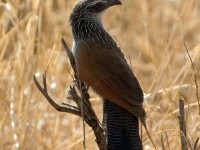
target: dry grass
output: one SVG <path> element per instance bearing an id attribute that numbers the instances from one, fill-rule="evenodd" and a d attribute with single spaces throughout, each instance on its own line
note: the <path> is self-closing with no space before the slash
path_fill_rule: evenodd
<path id="1" fill-rule="evenodd" d="M 35 73 L 40 76 L 47 69 L 47 77 L 51 95 L 53 96 L 58 103 L 66 102 L 67 93 L 67 89 L 72 82 L 71 69 L 64 50 L 61 45 L 60 39 L 63 37 L 71 47 L 72 39 L 71 30 L 68 23 L 69 13 L 76 2 L 72 0 L 50 0 L 46 1 L 42 0 L 4 0 L 0 2 L 0 149 L 8 150 L 12 149 L 29 150 L 37 150 L 56 149 L 54 150 L 72 149 L 77 150 L 82 149 L 82 128 L 80 118 L 67 114 L 56 112 L 47 102 L 34 85 L 32 78 Z M 151 96 L 145 99 L 144 105 L 148 115 L 147 124 L 158 149 L 169 150 L 180 150 L 180 140 L 179 127 L 177 117 L 178 101 L 180 97 L 184 97 L 188 106 L 186 112 L 187 137 L 190 142 L 195 142 L 196 138 L 200 135 L 200 119 L 195 91 L 194 74 L 184 46 L 184 42 L 190 51 L 191 56 L 197 71 L 197 80 L 199 83 L 200 73 L 200 65 L 199 61 L 200 55 L 200 1 L 194 0 L 153 0 L 149 1 L 145 0 L 138 1 L 128 0 L 124 0 L 122 7 L 114 7 L 107 12 L 104 18 L 104 23 L 106 28 L 124 50 L 126 56 L 130 58 L 132 66 L 146 94 L 151 92 Z M 86 126 L 87 148 L 90 150 L 97 149 L 91 129 Z M 101 102 L 98 97 L 93 92 L 91 100 L 99 117 L 101 118 Z M 152 145 L 149 139 L 145 140 L 147 136 L 145 132 L 143 133 L 143 144 L 145 150 L 153 149 Z"/>

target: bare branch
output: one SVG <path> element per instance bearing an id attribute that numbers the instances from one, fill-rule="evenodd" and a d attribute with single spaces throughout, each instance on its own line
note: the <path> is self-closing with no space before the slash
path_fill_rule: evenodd
<path id="1" fill-rule="evenodd" d="M 76 110 L 79 110 L 79 108 L 75 106 L 62 102 L 64 103 L 61 104 L 67 106 Z"/>
<path id="2" fill-rule="evenodd" d="M 42 88 L 42 87 L 39 83 L 34 74 L 33 79 L 35 83 L 35 84 L 39 90 L 44 96 L 47 100 L 57 111 L 70 113 L 75 115 L 79 116 L 81 115 L 79 110 L 76 110 L 74 109 L 61 106 L 60 106 L 56 103 L 52 99 L 49 95 L 47 91 L 46 78 L 46 74 L 44 74 L 43 77 L 43 84 L 44 88 Z"/>
<path id="3" fill-rule="evenodd" d="M 182 97 L 179 101 L 179 115 L 178 117 L 180 125 L 180 129 L 182 133 L 181 136 L 181 150 L 187 150 L 187 146 L 186 135 L 186 125 L 185 121 L 184 106 L 184 100 Z"/>
<path id="4" fill-rule="evenodd" d="M 75 75 L 75 77 L 77 77 L 77 73 L 76 75 L 77 71 L 75 60 L 71 51 L 68 47 L 66 43 L 62 37 L 61 40 L 61 41 L 64 48 L 67 54 L 70 61 L 70 63 L 74 71 Z"/>

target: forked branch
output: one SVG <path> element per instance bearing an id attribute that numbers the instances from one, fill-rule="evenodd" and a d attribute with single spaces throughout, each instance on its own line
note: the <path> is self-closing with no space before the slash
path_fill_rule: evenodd
<path id="1" fill-rule="evenodd" d="M 43 94 L 46 99 L 57 111 L 70 113 L 78 116 L 81 116 L 81 114 L 79 110 L 77 109 L 73 109 L 75 108 L 71 105 L 68 105 L 68 107 L 58 105 L 49 95 L 48 93 L 46 79 L 46 71 L 43 76 L 43 86 L 45 87 L 42 87 L 36 78 L 34 74 L 34 76 L 33 79 L 35 83 L 35 84 L 40 92 Z"/>

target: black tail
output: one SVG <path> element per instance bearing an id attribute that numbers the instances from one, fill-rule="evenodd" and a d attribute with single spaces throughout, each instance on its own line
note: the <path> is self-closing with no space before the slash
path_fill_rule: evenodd
<path id="1" fill-rule="evenodd" d="M 109 101 L 104 99 L 103 110 L 104 113 L 103 120 L 105 126 L 107 137 L 107 145 L 108 145 L 107 149 L 110 150 L 142 150 L 142 145 L 141 140 L 139 136 L 139 131 L 138 118 L 134 116 L 130 113 L 117 105 Z"/>

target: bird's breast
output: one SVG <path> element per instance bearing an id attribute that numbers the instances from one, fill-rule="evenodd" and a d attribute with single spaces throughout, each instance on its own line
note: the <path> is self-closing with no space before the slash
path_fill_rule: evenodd
<path id="1" fill-rule="evenodd" d="M 99 80 L 95 77 L 93 72 L 96 71 L 97 68 L 95 68 L 97 62 L 95 58 L 97 55 L 95 53 L 94 47 L 93 49 L 91 45 L 84 44 L 86 43 L 81 43 L 73 42 L 73 46 L 72 50 L 76 63 L 76 67 L 77 65 L 78 72 L 80 79 L 89 85 L 92 85 Z"/>

